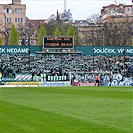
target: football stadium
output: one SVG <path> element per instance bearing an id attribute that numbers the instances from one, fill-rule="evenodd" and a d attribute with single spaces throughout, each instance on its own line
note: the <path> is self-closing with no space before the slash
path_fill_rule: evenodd
<path id="1" fill-rule="evenodd" d="M 0 49 L 1 56 L 0 57 L 0 66 L 1 70 L 0 77 L 0 128 L 2 133 L 131 133 L 133 128 L 132 96 L 133 90 L 133 47 L 115 47 L 107 46 L 103 47 L 85 46 L 74 46 L 66 43 L 72 43 L 71 37 L 66 39 L 63 37 L 52 37 L 52 42 L 47 42 L 47 41 L 51 41 L 50 37 L 43 46 L 44 47 L 36 46 L 1 46 Z M 56 45 L 56 41 L 61 39 L 63 42 L 58 43 L 64 45 Z M 44 37 L 45 40 L 48 37 Z"/>
<path id="2" fill-rule="evenodd" d="M 96 0 L 92 1 L 86 0 L 68 0 L 68 4 L 72 10 L 67 9 L 67 0 L 47 0 L 43 1 L 16 0 L 8 0 L 12 3 L 6 4 L 7 0 L 1 0 L 0 3 L 0 133 L 133 133 L 133 0 L 129 1 L 116 1 Z M 63 12 L 60 10 L 61 2 L 63 2 L 64 8 Z M 91 13 L 96 12 L 97 8 L 101 13 L 89 15 Z M 74 19 L 74 15 L 77 15 L 78 19 Z M 85 15 L 87 19 L 81 19 Z M 106 6 L 105 2 L 111 3 Z M 49 17 L 44 16 L 50 13 Z M 101 2 L 103 7 L 100 7 Z M 42 16 L 40 19 L 36 18 Z"/>

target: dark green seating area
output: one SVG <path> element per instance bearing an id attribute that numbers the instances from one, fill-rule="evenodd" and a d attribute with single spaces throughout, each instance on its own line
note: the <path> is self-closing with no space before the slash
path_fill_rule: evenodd
<path id="1" fill-rule="evenodd" d="M 27 74 L 35 72 L 34 73 L 34 74 L 39 75 L 42 73 L 43 73 L 52 69 L 57 70 L 60 68 L 61 68 L 63 72 L 92 72 L 97 73 L 108 72 L 111 74 L 117 73 L 121 73 L 123 75 L 129 76 L 128 77 L 133 75 L 133 57 L 131 56 L 121 56 L 91 56 L 66 54 L 60 55 L 42 55 L 34 54 L 30 55 L 30 57 L 29 59 L 29 55 L 14 55 L 2 54 L 0 58 L 1 64 L 1 69 L 2 75 L 6 77 L 13 76 L 17 74 Z M 125 65 L 125 70 L 124 68 Z"/>

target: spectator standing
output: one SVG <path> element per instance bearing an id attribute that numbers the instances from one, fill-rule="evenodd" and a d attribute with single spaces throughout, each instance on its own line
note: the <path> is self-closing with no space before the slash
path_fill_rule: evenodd
<path id="1" fill-rule="evenodd" d="M 99 76 L 97 74 L 95 78 L 96 82 L 95 85 L 99 86 Z"/>

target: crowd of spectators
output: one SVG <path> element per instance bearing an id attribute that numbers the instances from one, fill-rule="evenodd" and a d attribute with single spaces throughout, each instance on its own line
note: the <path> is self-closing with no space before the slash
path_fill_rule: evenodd
<path id="1" fill-rule="evenodd" d="M 47 72 L 54 75 L 56 73 L 60 75 L 69 72 L 85 72 L 98 73 L 107 72 L 111 74 L 118 73 L 119 73 L 128 77 L 133 76 L 133 57 L 131 56 L 89 56 L 72 54 L 52 55 L 44 55 L 38 54 L 30 55 L 30 58 L 29 55 L 10 55 L 4 54 L 0 56 L 0 64 L 1 62 L 0 69 L 1 71 L 3 76 L 7 77 L 14 76 L 17 74 L 29 74 L 29 73 L 33 75 L 41 75 L 41 73 Z"/>

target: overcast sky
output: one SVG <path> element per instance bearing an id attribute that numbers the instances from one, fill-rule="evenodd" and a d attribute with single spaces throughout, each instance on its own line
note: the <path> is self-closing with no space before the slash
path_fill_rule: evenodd
<path id="1" fill-rule="evenodd" d="M 100 10 L 101 10 L 103 6 L 106 6 L 110 4 L 115 4 L 117 1 L 117 4 L 122 3 L 127 5 L 132 4 L 131 0 L 66 0 L 66 8 L 67 10 L 70 9 L 72 14 L 73 19 L 76 20 L 82 20 L 87 19 L 87 17 L 92 15 L 95 14 L 100 14 Z M 56 15 L 57 9 L 59 13 L 62 13 L 64 10 L 64 0 L 21 0 L 22 5 L 23 4 L 26 4 L 26 16 L 30 19 L 47 19 L 52 14 Z M 0 0 L 0 4 L 8 4 L 12 2 L 12 0 Z"/>

